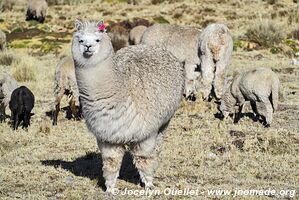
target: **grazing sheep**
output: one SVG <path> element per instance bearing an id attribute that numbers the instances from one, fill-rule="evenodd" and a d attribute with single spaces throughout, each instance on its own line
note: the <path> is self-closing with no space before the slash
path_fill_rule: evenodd
<path id="1" fill-rule="evenodd" d="M 14 90 L 18 87 L 16 80 L 11 76 L 5 73 L 3 74 L 1 74 L 0 81 L 0 120 L 1 124 L 4 120 L 5 121 L 6 116 L 5 111 L 6 106 L 8 105 L 11 98 L 11 95 Z"/>
<path id="2" fill-rule="evenodd" d="M 11 97 L 11 99 L 9 103 L 9 107 L 11 111 L 11 120 L 13 124 L 13 129 L 16 130 L 21 122 L 23 121 L 22 128 L 27 128 L 30 124 L 31 110 L 33 109 L 34 105 L 34 96 L 32 92 L 25 86 L 21 86 L 13 91 Z"/>
<path id="3" fill-rule="evenodd" d="M 144 32 L 147 28 L 146 26 L 140 25 L 138 26 L 137 26 L 130 30 L 129 35 L 129 42 L 131 45 L 135 45 L 140 44 L 142 36 Z"/>
<path id="4" fill-rule="evenodd" d="M 197 70 L 200 63 L 200 60 L 198 54 L 198 50 L 200 31 L 199 29 L 192 27 L 175 25 L 163 24 L 156 24 L 152 26 L 147 28 L 144 33 L 141 40 L 141 44 L 152 45 L 158 45 L 162 46 L 172 53 L 178 60 L 185 63 L 186 76 L 185 85 L 184 95 L 188 98 L 192 95 L 196 93 L 196 82 L 200 75 Z"/>
<path id="5" fill-rule="evenodd" d="M 96 23 L 92 22 L 82 22 L 78 20 L 74 23 L 77 30 L 74 34 L 72 46 L 73 58 L 75 62 L 75 69 L 83 115 L 86 120 L 87 126 L 97 139 L 98 145 L 101 151 L 103 160 L 103 175 L 105 179 L 106 191 L 109 192 L 113 191 L 119 172 L 121 163 L 125 150 L 125 145 L 129 146 L 134 157 L 135 164 L 138 170 L 142 181 L 147 189 L 153 187 L 153 179 L 157 164 L 157 154 L 158 152 L 157 143 L 171 118 L 178 107 L 181 100 L 184 84 L 184 71 L 183 66 L 170 52 L 166 51 L 159 47 L 149 47 L 142 45 L 131 46 L 121 49 L 115 54 L 109 37 L 105 32 L 101 32 L 98 28 L 103 22 Z"/>
<path id="6" fill-rule="evenodd" d="M 44 0 L 28 0 L 28 5 L 27 9 L 26 20 L 35 20 L 41 23 L 43 23 L 47 14 L 48 5 L 46 1 Z"/>
<path id="7" fill-rule="evenodd" d="M 53 112 L 52 119 L 53 117 L 53 125 L 57 125 L 57 121 L 58 115 L 60 108 L 60 103 L 63 96 L 66 95 L 70 98 L 69 103 L 69 104 L 73 117 L 78 120 L 81 116 L 79 106 L 79 93 L 76 80 L 75 73 L 74 62 L 72 58 L 73 57 L 65 57 L 57 64 L 55 74 L 54 88 L 55 104 L 55 108 Z"/>
<path id="8" fill-rule="evenodd" d="M 220 99 L 223 93 L 223 89 L 225 84 L 225 80 L 227 73 L 233 48 L 233 41 L 230 33 L 228 28 L 223 24 L 209 24 L 202 32 L 200 38 L 200 43 L 199 50 L 200 48 L 201 71 L 201 78 L 203 89 L 203 99 L 208 99 L 211 94 L 213 88 L 216 99 Z"/>
<path id="9" fill-rule="evenodd" d="M 5 49 L 6 45 L 6 37 L 5 33 L 0 30 L 0 51 L 3 51 Z"/>
<path id="10" fill-rule="evenodd" d="M 280 85 L 278 77 L 271 69 L 265 68 L 260 68 L 248 71 L 236 76 L 231 84 L 224 94 L 222 100 L 221 98 L 220 110 L 226 118 L 230 112 L 231 113 L 235 112 L 234 110 L 234 106 L 239 106 L 238 116 L 242 112 L 242 108 L 245 101 L 250 101 L 254 114 L 259 115 L 263 115 L 266 120 L 266 126 L 271 125 L 273 112 L 277 109 L 278 101 L 279 87 Z"/>

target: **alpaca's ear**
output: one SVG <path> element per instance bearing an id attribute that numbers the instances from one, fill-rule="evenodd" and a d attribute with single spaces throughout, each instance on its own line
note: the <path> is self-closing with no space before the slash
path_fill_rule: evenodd
<path id="1" fill-rule="evenodd" d="M 76 19 L 74 23 L 75 28 L 79 31 L 80 30 L 81 30 L 83 26 L 83 22 L 81 20 L 77 19 Z"/>
<path id="2" fill-rule="evenodd" d="M 98 30 L 101 32 L 106 32 L 106 27 L 103 20 L 100 20 L 97 24 Z"/>

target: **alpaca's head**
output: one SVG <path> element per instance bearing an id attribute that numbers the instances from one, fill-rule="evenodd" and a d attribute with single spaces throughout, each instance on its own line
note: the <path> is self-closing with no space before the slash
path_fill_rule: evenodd
<path id="1" fill-rule="evenodd" d="M 87 63 L 94 64 L 100 62 L 104 60 L 113 52 L 113 48 L 111 44 L 110 38 L 106 34 L 103 21 L 97 22 L 99 23 L 93 22 L 76 20 L 75 22 L 76 32 L 74 33 L 72 47 L 73 58 L 78 62 L 83 63 Z"/>

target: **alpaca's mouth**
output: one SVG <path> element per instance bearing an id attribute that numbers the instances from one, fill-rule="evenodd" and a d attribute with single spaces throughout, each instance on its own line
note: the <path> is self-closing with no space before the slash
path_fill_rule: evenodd
<path id="1" fill-rule="evenodd" d="M 88 51 L 84 51 L 83 56 L 86 58 L 90 58 L 93 54 L 94 52 L 87 50 Z"/>

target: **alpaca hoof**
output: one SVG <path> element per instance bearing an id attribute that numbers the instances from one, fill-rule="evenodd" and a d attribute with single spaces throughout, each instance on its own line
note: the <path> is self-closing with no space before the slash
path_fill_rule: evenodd
<path id="1" fill-rule="evenodd" d="M 151 183 L 145 185 L 145 190 L 152 190 L 156 187 Z"/>
<path id="2" fill-rule="evenodd" d="M 106 192 L 105 190 L 105 194 L 110 196 L 111 195 L 117 195 L 119 191 L 117 188 L 111 187 L 107 187 Z"/>
<path id="3" fill-rule="evenodd" d="M 270 127 L 270 123 L 269 125 L 268 123 L 264 125 L 265 128 L 269 128 Z"/>

